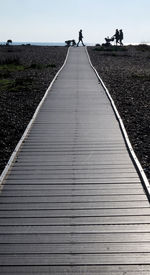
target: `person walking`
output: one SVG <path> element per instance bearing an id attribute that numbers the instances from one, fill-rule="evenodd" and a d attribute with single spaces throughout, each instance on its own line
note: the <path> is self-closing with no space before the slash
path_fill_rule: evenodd
<path id="1" fill-rule="evenodd" d="M 77 44 L 77 46 L 78 48 L 80 41 L 84 47 L 85 46 L 82 39 L 83 39 L 82 30 L 80 30 L 79 33 L 79 40 Z"/>
<path id="2" fill-rule="evenodd" d="M 123 39 L 123 33 L 122 28 L 119 32 L 119 41 L 120 45 L 123 45 L 122 41 Z"/>
<path id="3" fill-rule="evenodd" d="M 116 46 L 119 42 L 119 30 L 117 28 L 114 36 L 116 41 Z"/>

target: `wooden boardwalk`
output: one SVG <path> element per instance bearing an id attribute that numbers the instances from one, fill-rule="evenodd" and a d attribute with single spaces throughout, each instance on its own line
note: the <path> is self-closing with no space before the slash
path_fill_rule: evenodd
<path id="1" fill-rule="evenodd" d="M 5 181 L 0 196 L 0 274 L 46 274 L 69 274 L 138 275 L 150 275 L 150 212 L 149 203 L 142 186 L 141 182 L 127 150 L 119 125 L 107 96 L 90 65 L 84 48 L 71 48 L 67 62 L 54 83 L 47 97 L 38 114 L 30 132 L 19 152 L 9 175 Z"/>

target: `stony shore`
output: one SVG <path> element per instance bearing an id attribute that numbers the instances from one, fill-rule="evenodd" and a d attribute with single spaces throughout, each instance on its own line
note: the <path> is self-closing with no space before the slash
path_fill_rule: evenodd
<path id="1" fill-rule="evenodd" d="M 3 170 L 8 160 L 18 141 L 22 135 L 36 108 L 53 78 L 56 73 L 63 63 L 67 52 L 67 47 L 50 47 L 28 46 L 0 46 L 0 111 L 1 115 L 0 126 L 0 173 Z M 150 99 L 150 48 L 130 47 L 122 51 L 104 51 L 98 50 L 93 47 L 87 47 L 93 64 L 96 68 L 110 92 L 120 113 L 133 146 L 138 157 L 148 177 L 150 178 L 150 170 L 149 166 L 150 160 L 149 132 L 150 128 L 149 123 L 150 113 L 149 115 Z"/>

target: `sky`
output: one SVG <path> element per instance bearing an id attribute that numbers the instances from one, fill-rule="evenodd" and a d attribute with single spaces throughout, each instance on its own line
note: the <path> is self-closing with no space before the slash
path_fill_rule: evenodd
<path id="1" fill-rule="evenodd" d="M 81 28 L 83 30 L 84 42 L 93 44 L 100 43 L 104 43 L 104 39 L 105 37 L 114 35 L 116 29 L 123 29 L 124 35 L 124 44 L 131 44 L 150 43 L 150 0 L 69 0 L 0 0 L 0 24 L 1 28 L 0 33 L 0 41 L 6 41 L 10 39 L 15 42 L 63 42 L 66 40 L 73 39 L 78 40 L 78 33 Z"/>

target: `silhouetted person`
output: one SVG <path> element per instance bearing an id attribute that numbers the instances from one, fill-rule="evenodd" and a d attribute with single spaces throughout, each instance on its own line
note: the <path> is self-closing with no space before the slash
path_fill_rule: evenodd
<path id="1" fill-rule="evenodd" d="M 79 44 L 81 42 L 83 46 L 85 46 L 82 39 L 83 39 L 82 30 L 80 30 L 79 33 L 79 40 L 77 44 L 77 48 Z"/>
<path id="2" fill-rule="evenodd" d="M 119 32 L 119 41 L 120 45 L 123 45 L 122 41 L 123 39 L 123 31 L 121 29 Z"/>
<path id="3" fill-rule="evenodd" d="M 116 41 L 116 46 L 119 42 L 119 32 L 117 28 L 114 36 Z"/>

